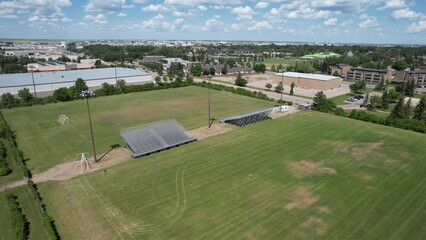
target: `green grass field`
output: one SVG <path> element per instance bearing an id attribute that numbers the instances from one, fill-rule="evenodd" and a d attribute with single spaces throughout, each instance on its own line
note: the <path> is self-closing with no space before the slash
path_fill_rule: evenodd
<path id="1" fill-rule="evenodd" d="M 30 159 L 27 164 L 33 174 L 46 170 L 57 164 L 74 160 L 77 153 L 88 152 L 92 154 L 87 109 L 85 100 L 3 110 L 2 111 L 6 120 L 17 135 L 19 148 L 24 152 L 26 157 Z M 197 128 L 207 125 L 207 89 L 198 87 L 181 88 L 111 96 L 91 99 L 90 102 L 95 139 L 98 154 L 106 152 L 111 144 L 122 143 L 120 135 L 120 129 L 161 120 L 174 118 L 188 130 Z M 263 101 L 238 95 L 227 96 L 217 91 L 212 91 L 212 117 L 218 119 L 229 116 L 266 108 L 273 106 L 272 102 Z M 59 114 L 65 114 L 69 117 L 71 124 L 62 126 L 57 121 Z"/>
<path id="2" fill-rule="evenodd" d="M 295 239 L 426 239 L 426 180 L 425 175 L 426 135 L 316 112 L 302 112 L 282 118 L 246 127 L 136 160 L 64 182 L 40 183 L 40 190 L 50 213 L 54 217 L 62 239 Z"/>
<path id="3" fill-rule="evenodd" d="M 43 239 L 47 239 L 47 235 L 42 225 L 41 221 L 41 216 L 37 207 L 31 195 L 27 186 L 23 186 L 9 191 L 18 196 L 17 200 L 19 203 L 23 213 L 29 223 L 30 233 L 28 239 L 32 240 Z M 11 226 L 11 214 L 9 209 L 5 197 L 7 192 L 2 192 L 0 195 L 0 239 L 15 239 L 13 228 Z"/>

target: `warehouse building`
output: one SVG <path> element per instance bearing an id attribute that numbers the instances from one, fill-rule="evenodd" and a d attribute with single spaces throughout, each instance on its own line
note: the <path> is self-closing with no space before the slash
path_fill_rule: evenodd
<path id="1" fill-rule="evenodd" d="M 287 72 L 283 73 L 276 73 L 272 81 L 277 84 L 281 82 L 285 85 L 290 86 L 293 81 L 296 87 L 308 89 L 324 90 L 322 91 L 338 88 L 340 87 L 341 79 L 340 77 L 331 76 L 327 75 L 315 74 L 311 74 L 292 72 Z"/>
<path id="2" fill-rule="evenodd" d="M 121 79 L 125 80 L 126 84 L 130 85 L 150 83 L 152 82 L 152 75 L 143 71 L 127 68 L 103 68 L 99 69 L 80 70 L 68 71 L 42 72 L 10 74 L 0 74 L 0 94 L 6 93 L 17 94 L 20 89 L 28 88 L 33 95 L 34 93 L 34 87 L 37 94 L 37 96 L 43 96 L 50 95 L 55 90 L 62 87 L 70 87 L 74 85 L 75 82 L 79 77 L 85 80 L 88 87 L 92 89 L 100 88 L 103 83 L 115 84 L 117 79 Z"/>

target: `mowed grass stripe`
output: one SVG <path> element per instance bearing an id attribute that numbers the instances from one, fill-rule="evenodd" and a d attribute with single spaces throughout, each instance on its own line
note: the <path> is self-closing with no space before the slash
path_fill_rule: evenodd
<path id="1" fill-rule="evenodd" d="M 98 153 L 106 152 L 110 145 L 123 142 L 120 135 L 120 129 L 162 120 L 174 118 L 189 130 L 207 125 L 207 89 L 198 87 L 181 88 L 117 95 L 90 99 L 90 104 L 93 128 Z M 91 148 L 90 135 L 86 103 L 85 99 L 77 101 L 2 110 L 6 120 L 16 132 L 18 144 L 30 160 L 27 164 L 34 174 L 48 169 L 58 164 L 74 160 L 76 154 L 83 152 L 92 152 Z M 246 97 L 240 95 L 224 96 L 218 91 L 212 90 L 212 96 L 211 107 L 212 117 L 217 119 L 243 113 L 272 107 L 274 103 Z M 68 116 L 70 120 L 70 125 L 61 126 L 57 120 L 60 113 Z"/>
<path id="2" fill-rule="evenodd" d="M 129 162 L 109 169 L 107 173 L 94 173 L 85 177 L 93 190 L 106 204 L 120 213 L 115 226 L 122 230 L 122 225 L 129 225 L 129 238 L 166 238 L 189 239 L 193 238 L 214 239 L 239 239 L 252 237 L 266 239 L 289 238 L 372 238 L 386 239 L 397 232 L 401 236 L 424 236 L 421 230 L 413 233 L 404 232 L 413 229 L 407 227 L 390 229 L 386 232 L 379 229 L 384 225 L 395 225 L 412 226 L 425 218 L 419 214 L 410 214 L 423 204 L 419 191 L 424 191 L 424 181 L 420 173 L 422 165 L 418 156 L 426 154 L 425 149 L 412 144 L 424 141 L 424 135 L 313 112 L 306 112 L 279 119 L 258 124 Z M 318 175 L 295 179 L 288 164 L 299 161 L 323 162 L 323 166 L 336 169 L 337 175 Z M 41 184 L 41 190 L 48 201 L 53 201 L 55 193 L 60 193 L 65 186 L 70 193 L 79 191 L 79 187 L 72 180 L 58 185 L 51 183 Z M 301 187 L 309 189 L 311 197 L 319 197 L 316 201 L 305 208 L 286 209 L 286 205 L 295 201 L 294 191 Z M 84 231 L 87 236 L 95 239 L 100 237 L 90 233 L 108 227 L 108 222 L 99 221 L 100 213 L 91 209 L 87 214 L 99 224 Z M 364 156 L 354 155 L 355 148 L 362 148 L 380 141 L 384 143 L 373 151 L 368 150 Z M 61 220 L 66 212 L 56 204 L 52 212 L 58 216 L 59 229 L 63 225 Z M 408 152 L 419 151 L 412 155 L 404 154 L 400 161 L 395 161 L 395 152 Z M 73 228 L 68 226 L 63 239 L 73 238 Z M 177 203 L 177 196 L 182 200 L 186 196 L 187 203 L 184 213 L 182 203 Z M 378 221 L 383 213 L 394 219 L 382 222 Z M 86 209 L 84 197 L 75 203 Z M 351 147 L 341 150 L 334 142 Z M 384 213 L 373 209 L 383 205 Z M 313 219 L 321 223 L 312 222 L 309 227 L 303 226 Z M 386 192 L 392 192 L 392 197 L 386 199 Z M 326 207 L 328 212 L 321 212 L 319 207 Z M 417 189 L 413 190 L 419 181 L 423 181 Z M 394 144 L 396 138 L 404 144 Z M 176 183 L 185 186 L 176 189 Z M 398 214 L 407 216 L 399 220 Z M 373 179 L 363 179 L 370 174 Z M 412 161 L 404 160 L 415 156 Z M 77 213 L 73 218 L 82 217 Z M 391 203 L 398 208 L 389 207 Z M 185 173 L 180 172 L 186 166 Z"/>

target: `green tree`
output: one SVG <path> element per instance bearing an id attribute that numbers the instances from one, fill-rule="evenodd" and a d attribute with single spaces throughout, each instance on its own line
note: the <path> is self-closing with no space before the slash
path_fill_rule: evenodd
<path id="1" fill-rule="evenodd" d="M 101 59 L 100 61 L 99 59 L 95 61 L 95 67 L 97 68 L 101 68 L 102 66 L 102 64 Z"/>
<path id="2" fill-rule="evenodd" d="M 407 119 L 411 118 L 411 117 L 413 110 L 411 104 L 411 99 L 410 97 L 404 106 L 403 111 L 403 117 Z"/>
<path id="3" fill-rule="evenodd" d="M 210 67 L 209 71 L 210 75 L 214 75 L 213 76 L 215 75 L 215 71 L 216 71 L 214 67 L 212 67 L 214 66 Z"/>
<path id="4" fill-rule="evenodd" d="M 19 89 L 18 94 L 19 98 L 25 103 L 27 104 L 31 102 L 33 98 L 33 96 L 30 92 L 28 88 L 24 88 L 20 90 Z"/>
<path id="5" fill-rule="evenodd" d="M 192 66 L 191 71 L 191 72 L 193 75 L 198 77 L 201 76 L 202 71 L 201 64 L 196 64 Z"/>
<path id="6" fill-rule="evenodd" d="M 312 109 L 317 111 L 331 113 L 329 112 L 334 112 L 336 108 L 336 105 L 332 100 L 328 99 L 327 98 L 323 91 L 319 91 L 315 96 L 313 100 L 313 104 Z"/>
<path id="7" fill-rule="evenodd" d="M 160 85 L 161 83 L 161 77 L 160 76 L 156 76 L 155 79 L 154 78 L 156 84 Z"/>
<path id="8" fill-rule="evenodd" d="M 426 122 L 426 96 L 423 96 L 419 102 L 419 104 L 415 107 L 414 111 L 414 115 L 413 118 L 417 120 Z"/>
<path id="9" fill-rule="evenodd" d="M 338 77 L 339 75 L 338 71 L 336 71 L 338 70 L 334 71 L 332 75 Z"/>
<path id="10" fill-rule="evenodd" d="M 290 86 L 290 90 L 289 94 L 292 95 L 294 94 L 294 91 L 293 90 L 295 86 L 295 84 L 293 81 Z"/>
<path id="11" fill-rule="evenodd" d="M 274 63 L 271 67 L 271 71 L 274 72 L 276 72 L 276 68 Z"/>
<path id="12" fill-rule="evenodd" d="M 280 93 L 282 93 L 284 90 L 284 88 L 281 82 L 279 82 L 275 88 L 275 92 Z"/>
<path id="13" fill-rule="evenodd" d="M 2 94 L 1 101 L 2 99 L 2 106 L 5 108 L 10 108 L 14 107 L 18 105 L 18 99 L 15 98 L 10 92 Z"/>
<path id="14" fill-rule="evenodd" d="M 239 74 L 238 72 L 238 75 L 235 81 L 235 85 L 243 87 L 246 86 L 247 82 L 247 80 L 242 77 L 240 72 Z"/>
<path id="15" fill-rule="evenodd" d="M 384 79 L 382 78 L 379 84 L 375 86 L 375 90 L 382 91 L 386 88 L 385 87 Z"/>
<path id="16" fill-rule="evenodd" d="M 118 88 L 120 92 L 125 92 L 126 88 L 127 88 L 126 83 L 124 79 L 118 79 L 116 84 L 117 90 Z"/>
<path id="17" fill-rule="evenodd" d="M 235 59 L 229 58 L 231 59 L 227 59 L 226 62 L 226 64 L 230 66 L 230 68 L 234 67 L 236 63 Z"/>
<path id="18" fill-rule="evenodd" d="M 78 78 L 76 81 L 74 87 L 75 85 L 75 93 L 73 93 L 77 96 L 80 96 L 81 92 L 87 90 L 88 88 L 85 82 L 82 78 Z"/>
<path id="19" fill-rule="evenodd" d="M 371 96 L 370 99 L 370 104 L 368 104 L 372 107 L 370 108 L 378 108 L 382 107 L 382 98 L 378 96 Z"/>
<path id="20" fill-rule="evenodd" d="M 221 71 L 223 75 L 226 75 L 228 72 L 227 65 L 225 64 L 222 69 Z"/>
<path id="21" fill-rule="evenodd" d="M 72 100 L 72 95 L 69 90 L 68 88 L 64 87 L 57 89 L 53 92 L 53 95 L 56 100 L 64 102 L 64 101 L 68 101 Z"/>
<path id="22" fill-rule="evenodd" d="M 188 74 L 186 76 L 186 82 L 190 84 L 192 84 L 194 81 L 193 77 Z"/>
<path id="23" fill-rule="evenodd" d="M 393 65 L 392 63 L 392 68 L 398 71 L 405 70 L 407 67 L 408 69 L 408 64 L 404 61 L 396 61 Z"/>
<path id="24" fill-rule="evenodd" d="M 389 95 L 387 89 L 385 89 L 385 91 L 383 93 L 381 99 L 382 97 L 382 108 L 384 109 L 388 109 L 389 107 L 389 101 L 390 103 Z"/>
<path id="25" fill-rule="evenodd" d="M 269 90 L 272 88 L 272 84 L 270 83 L 268 83 L 264 86 Z"/>
<path id="26" fill-rule="evenodd" d="M 405 115 L 404 104 L 404 97 L 402 94 L 400 98 L 397 102 L 395 106 L 390 115 L 390 117 L 394 118 L 403 119 Z"/>

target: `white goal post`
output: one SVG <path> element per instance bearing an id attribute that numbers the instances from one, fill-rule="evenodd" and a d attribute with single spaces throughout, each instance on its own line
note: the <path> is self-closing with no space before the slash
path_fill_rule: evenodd
<path id="1" fill-rule="evenodd" d="M 62 114 L 61 114 L 58 119 L 58 121 L 61 125 L 68 124 L 70 123 L 69 119 L 66 115 Z"/>

